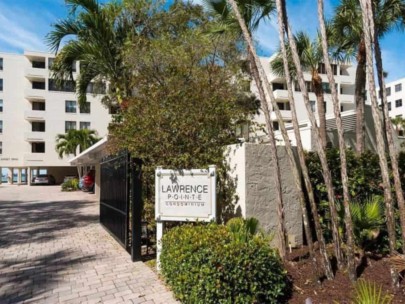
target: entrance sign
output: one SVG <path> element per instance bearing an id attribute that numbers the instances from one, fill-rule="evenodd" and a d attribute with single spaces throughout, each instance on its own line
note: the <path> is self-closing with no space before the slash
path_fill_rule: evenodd
<path id="1" fill-rule="evenodd" d="M 156 187 L 155 216 L 157 221 L 212 221 L 216 216 L 215 188 L 216 184 L 215 167 L 213 166 L 208 169 L 178 170 L 165 170 L 161 168 L 156 168 L 156 179 L 155 183 Z"/>
<path id="2" fill-rule="evenodd" d="M 203 221 L 208 222 L 216 219 L 216 170 L 215 166 L 209 166 L 209 169 L 175 170 L 169 170 L 158 167 L 155 172 L 155 216 L 157 224 L 157 270 L 160 271 L 160 256 L 162 248 L 161 241 L 163 235 L 164 221 Z"/>

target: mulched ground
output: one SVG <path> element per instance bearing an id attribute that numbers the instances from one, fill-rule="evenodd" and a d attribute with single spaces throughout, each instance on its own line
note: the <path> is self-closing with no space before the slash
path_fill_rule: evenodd
<path id="1" fill-rule="evenodd" d="M 341 303 L 339 304 L 349 303 L 353 293 L 353 285 L 350 281 L 346 273 L 337 272 L 334 280 L 329 281 L 324 279 L 322 282 L 317 282 L 317 277 L 314 273 L 314 266 L 306 254 L 306 249 L 304 248 L 292 252 L 288 257 L 288 262 L 285 263 L 292 286 L 292 294 L 287 303 L 297 303 L 304 304 L 306 299 L 310 298 L 313 304 L 326 303 L 324 304 L 335 303 Z M 399 289 L 393 289 L 391 285 L 391 280 L 388 262 L 386 258 L 379 256 L 368 256 L 361 264 L 365 267 L 359 267 L 360 278 L 377 283 L 382 286 L 382 290 L 394 296 L 392 303 L 405 303 L 405 280 L 401 281 Z"/>

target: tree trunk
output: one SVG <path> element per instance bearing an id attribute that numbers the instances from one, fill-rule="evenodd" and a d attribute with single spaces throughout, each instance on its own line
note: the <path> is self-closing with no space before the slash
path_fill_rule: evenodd
<path id="1" fill-rule="evenodd" d="M 322 147 L 322 141 L 315 117 L 312 111 L 309 100 L 308 92 L 306 87 L 302 69 L 293 33 L 289 27 L 287 15 L 285 11 L 285 1 L 282 0 L 283 6 L 278 8 L 279 14 L 281 14 L 285 24 L 294 62 L 297 72 L 297 76 L 301 91 L 303 95 L 304 101 L 316 140 L 318 153 L 322 168 L 323 176 L 327 190 L 329 207 L 331 215 L 332 233 L 334 245 L 334 249 L 339 269 L 343 268 L 343 258 L 341 248 L 341 243 L 338 224 L 338 217 L 335 202 L 335 197 L 330 170 L 328 165 L 325 151 Z"/>
<path id="2" fill-rule="evenodd" d="M 356 154 L 359 155 L 364 152 L 365 139 L 364 132 L 364 109 L 365 101 L 366 79 L 366 51 L 365 46 L 364 39 L 362 39 L 358 47 L 357 64 L 355 80 L 355 95 L 356 117 Z"/>
<path id="3" fill-rule="evenodd" d="M 317 109 L 319 121 L 319 130 L 322 143 L 322 148 L 326 150 L 327 143 L 326 120 L 325 113 L 326 113 L 324 97 L 324 93 L 322 85 L 322 79 L 316 70 L 312 72 L 312 83 L 316 97 L 317 101 Z"/>
<path id="4" fill-rule="evenodd" d="M 400 218 L 402 241 L 402 250 L 405 255 L 405 206 L 404 195 L 402 187 L 401 182 L 399 171 L 398 160 L 398 156 L 393 139 L 395 134 L 392 125 L 389 115 L 388 110 L 387 99 L 387 95 L 385 89 L 385 85 L 384 74 L 381 51 L 379 41 L 378 35 L 376 32 L 375 27 L 371 34 L 372 39 L 374 42 L 376 63 L 381 97 L 383 107 L 385 121 L 386 133 L 392 169 L 394 180 L 394 186 L 398 205 L 400 213 Z M 397 126 L 397 134 L 399 134 L 399 129 Z"/>
<path id="5" fill-rule="evenodd" d="M 347 248 L 346 252 L 349 276 L 352 281 L 356 281 L 356 266 L 354 252 L 354 243 L 353 226 L 349 203 L 350 199 L 348 184 L 347 162 L 346 157 L 346 146 L 344 136 L 344 131 L 341 117 L 339 100 L 335 84 L 335 81 L 329 58 L 325 24 L 324 17 L 323 0 L 318 0 L 318 17 L 320 25 L 320 29 L 322 40 L 321 39 L 324 61 L 331 90 L 334 112 L 338 134 L 341 166 L 341 176 L 343 191 L 343 201 L 345 213 L 344 214 L 346 228 Z"/>
<path id="6" fill-rule="evenodd" d="M 278 159 L 277 154 L 277 148 L 275 143 L 274 130 L 270 116 L 270 110 L 268 106 L 267 99 L 263 89 L 263 84 L 260 78 L 257 68 L 256 62 L 252 58 L 253 56 L 251 51 L 248 52 L 249 61 L 251 62 L 251 66 L 252 74 L 256 84 L 259 94 L 261 101 L 261 106 L 263 110 L 265 118 L 266 126 L 268 132 L 270 144 L 271 154 L 271 158 L 273 163 L 275 167 L 275 183 L 277 198 L 277 209 L 279 222 L 278 225 L 278 232 L 280 255 L 284 261 L 286 254 L 286 236 L 284 219 L 283 204 L 281 182 L 281 177 Z"/>
<path id="7" fill-rule="evenodd" d="M 326 249 L 324 238 L 313 190 L 309 175 L 308 169 L 305 160 L 305 155 L 302 143 L 296 111 L 292 87 L 292 81 L 288 66 L 288 57 L 284 42 L 285 29 L 282 17 L 281 10 L 279 9 L 278 19 L 279 33 L 279 39 L 283 58 L 283 62 L 288 91 L 288 95 L 290 103 L 292 116 L 292 120 L 300 164 L 310 203 L 311 211 L 314 220 L 316 235 L 317 237 L 321 255 L 322 268 L 327 279 L 333 279 L 334 275 L 332 269 Z M 316 264 L 316 259 L 312 247 L 312 235 L 310 234 L 310 230 L 308 220 L 305 216 L 308 212 L 305 205 L 305 200 L 301 205 L 303 214 L 304 224 L 306 234 L 309 248 L 312 259 Z M 287 131 L 282 127 L 282 135 L 288 139 Z M 297 178 L 301 189 L 300 195 L 303 195 L 301 179 Z M 282 5 L 280 0 L 276 0 L 277 7 L 281 7 Z M 290 164 L 295 170 L 297 165 Z M 287 143 L 285 138 L 287 148 L 291 149 Z"/>
<path id="8" fill-rule="evenodd" d="M 389 242 L 390 253 L 394 254 L 396 250 L 395 245 L 396 241 L 395 230 L 395 222 L 393 212 L 393 205 L 391 189 L 391 185 L 389 177 L 389 172 L 387 160 L 385 153 L 385 147 L 382 126 L 381 117 L 378 106 L 374 77 L 374 71 L 371 33 L 374 33 L 373 18 L 371 11 L 371 2 L 367 0 L 361 0 L 360 2 L 362 9 L 363 28 L 366 48 L 367 73 L 369 84 L 369 89 L 371 97 L 372 112 L 375 125 L 377 144 L 377 148 L 382 177 L 383 181 L 386 217 Z M 398 277 L 391 267 L 391 274 L 394 286 L 397 285 Z M 371 26 L 373 30 L 370 29 Z"/>

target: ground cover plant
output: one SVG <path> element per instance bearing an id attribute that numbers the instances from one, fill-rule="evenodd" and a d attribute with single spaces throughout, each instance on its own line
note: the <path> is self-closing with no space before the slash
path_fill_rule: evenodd
<path id="1" fill-rule="evenodd" d="M 227 226 L 215 224 L 189 224 L 176 227 L 167 232 L 162 239 L 161 267 L 163 276 L 179 300 L 183 303 L 268 303 L 280 303 L 281 299 L 287 292 L 287 285 L 286 274 L 276 250 L 272 249 L 269 244 L 269 239 L 256 232 L 257 222 L 250 220 L 244 220 L 238 219 Z"/>

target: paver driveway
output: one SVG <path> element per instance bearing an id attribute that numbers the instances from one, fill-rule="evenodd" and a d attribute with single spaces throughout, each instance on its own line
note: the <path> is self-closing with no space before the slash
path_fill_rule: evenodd
<path id="1" fill-rule="evenodd" d="M 98 224 L 98 203 L 94 200 L 94 195 L 80 192 L 62 193 L 59 186 L 40 186 L 36 187 L 22 186 L 0 185 L 0 303 L 145 303 L 175 303 L 172 295 L 158 279 L 155 273 L 141 262 L 132 263 L 129 254 Z"/>

